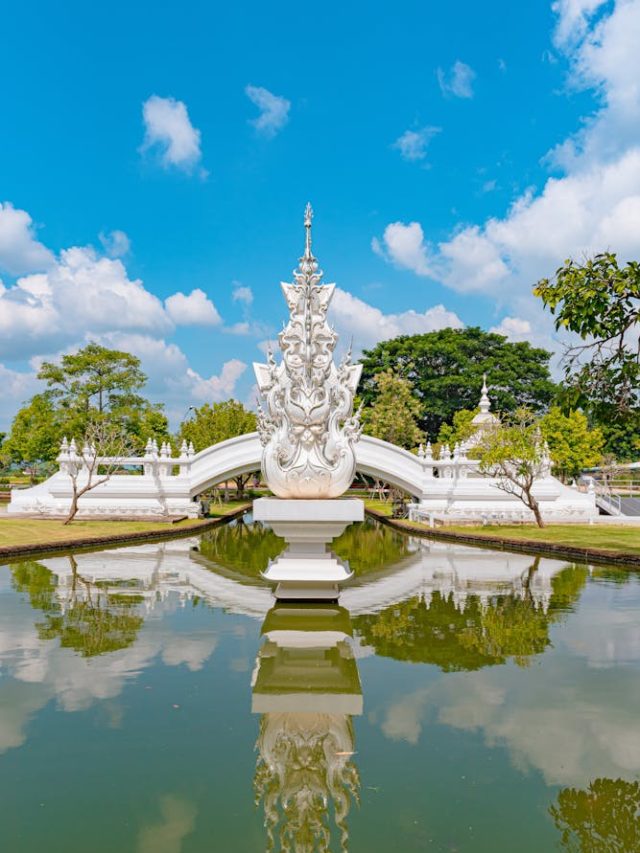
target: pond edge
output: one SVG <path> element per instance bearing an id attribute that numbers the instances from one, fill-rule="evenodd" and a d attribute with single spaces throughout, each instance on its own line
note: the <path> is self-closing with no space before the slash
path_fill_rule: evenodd
<path id="1" fill-rule="evenodd" d="M 55 554 L 116 547 L 125 544 L 143 544 L 150 542 L 176 539 L 198 534 L 214 527 L 228 522 L 242 515 L 251 509 L 251 503 L 249 502 L 222 515 L 200 520 L 186 527 L 163 530 L 141 531 L 115 534 L 111 536 L 88 537 L 76 540 L 65 540 L 48 545 L 40 543 L 32 545 L 0 546 L 0 559 L 10 562 L 23 557 L 42 557 Z"/>
<path id="2" fill-rule="evenodd" d="M 393 519 L 389 516 L 367 507 L 364 512 L 372 518 L 404 533 L 420 537 L 470 545 L 477 547 L 558 558 L 566 558 L 574 561 L 607 565 L 618 565 L 640 569 L 640 555 L 625 554 L 619 551 L 610 551 L 606 549 L 575 547 L 559 544 L 517 540 L 506 537 L 480 534 L 471 534 L 447 531 L 436 528 L 419 527 L 414 523 L 401 519 Z"/>

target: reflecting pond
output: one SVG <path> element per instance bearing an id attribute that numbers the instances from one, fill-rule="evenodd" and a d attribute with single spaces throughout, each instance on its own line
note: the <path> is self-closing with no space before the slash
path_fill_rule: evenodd
<path id="1" fill-rule="evenodd" d="M 284 546 L 270 530 L 239 521 L 196 538 L 16 563 L 0 568 L 0 839 L 2 851 L 181 853 L 275 851 L 640 851 L 640 577 L 624 571 L 413 539 L 369 522 L 349 528 L 334 547 L 357 574 L 336 605 L 276 605 L 259 574 Z"/>

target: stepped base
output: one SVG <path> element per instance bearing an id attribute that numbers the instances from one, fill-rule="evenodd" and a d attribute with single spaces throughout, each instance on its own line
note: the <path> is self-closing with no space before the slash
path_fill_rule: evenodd
<path id="1" fill-rule="evenodd" d="M 332 553 L 327 551 L 327 545 L 344 531 L 349 524 L 364 519 L 364 506 L 362 501 L 357 499 L 331 500 L 289 500 L 274 498 L 262 498 L 253 502 L 253 519 L 269 524 L 277 535 L 287 540 L 288 547 L 284 553 L 270 563 L 263 576 L 267 580 L 276 584 L 275 597 L 280 600 L 337 600 L 340 589 L 339 584 L 349 580 L 354 575 L 347 565 Z"/>

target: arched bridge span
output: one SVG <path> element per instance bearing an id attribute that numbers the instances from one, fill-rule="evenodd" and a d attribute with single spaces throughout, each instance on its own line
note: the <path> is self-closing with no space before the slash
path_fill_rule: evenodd
<path id="1" fill-rule="evenodd" d="M 260 470 L 262 451 L 258 433 L 254 432 L 225 441 L 205 449 L 194 456 L 190 466 L 190 492 L 192 498 L 214 485 L 228 479 Z M 364 435 L 356 445 L 356 467 L 359 472 L 385 481 L 419 498 L 423 492 L 424 471 L 418 457 L 401 448 L 384 441 Z"/>

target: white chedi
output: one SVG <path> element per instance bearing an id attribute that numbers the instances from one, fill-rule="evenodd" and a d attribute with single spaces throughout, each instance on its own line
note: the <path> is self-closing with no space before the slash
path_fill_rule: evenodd
<path id="1" fill-rule="evenodd" d="M 294 274 L 294 282 L 281 284 L 290 313 L 289 321 L 278 337 L 282 360 L 278 365 L 270 351 L 267 364 L 253 364 L 258 386 L 266 406 L 259 405 L 258 426 L 263 447 L 262 474 L 268 486 L 277 497 L 292 499 L 325 499 L 338 497 L 346 491 L 353 480 L 356 464 L 354 445 L 360 435 L 359 413 L 353 416 L 353 401 L 362 367 L 350 363 L 350 351 L 337 367 L 332 357 L 339 337 L 327 322 L 327 311 L 335 288 L 334 284 L 322 285 L 322 272 L 311 250 L 311 206 L 307 205 L 304 222 L 306 231 L 305 251 Z"/>

